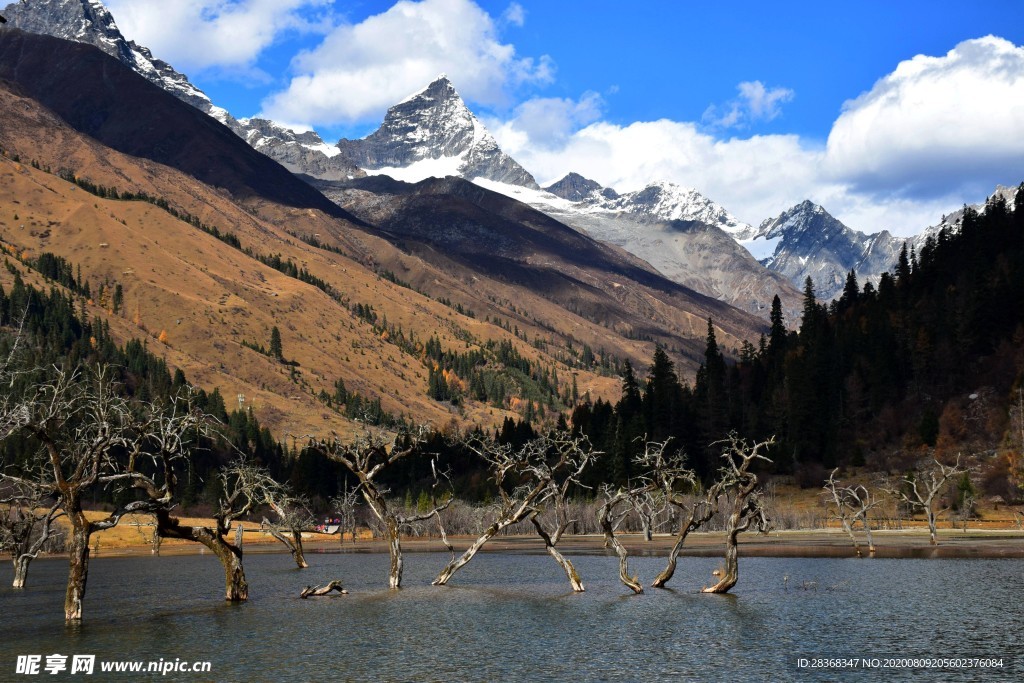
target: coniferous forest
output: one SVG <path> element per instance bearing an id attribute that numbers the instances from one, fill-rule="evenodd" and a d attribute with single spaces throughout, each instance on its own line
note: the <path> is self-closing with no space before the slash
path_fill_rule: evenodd
<path id="1" fill-rule="evenodd" d="M 825 470 L 838 465 L 866 465 L 878 470 L 902 467 L 925 448 L 969 451 L 974 439 L 990 450 L 1002 444 L 1009 428 L 1009 410 L 1018 403 L 1024 366 L 1024 184 L 1011 206 L 996 197 L 979 213 L 967 207 L 960 230 L 929 236 L 920 251 L 903 249 L 894 272 L 883 274 L 877 283 L 859 283 L 855 273 L 850 271 L 842 296 L 829 303 L 818 301 L 811 281 L 806 282 L 801 321 L 786 321 L 777 297 L 771 310 L 771 329 L 756 346 L 746 343 L 735 361 L 725 358 L 709 321 L 705 359 L 693 383 L 676 375 L 669 355 L 658 349 L 647 372 L 625 367 L 622 398 L 613 404 L 600 401 L 577 406 L 570 421 L 605 452 L 598 478 L 618 481 L 626 479 L 639 436 L 661 439 L 671 436 L 684 446 L 694 468 L 706 479 L 717 466 L 718 448 L 709 446 L 733 430 L 748 438 L 763 439 L 775 434 L 774 467 L 808 485 L 820 486 Z M 988 485 L 992 494 L 1018 496 L 1012 464 L 999 462 Z"/>

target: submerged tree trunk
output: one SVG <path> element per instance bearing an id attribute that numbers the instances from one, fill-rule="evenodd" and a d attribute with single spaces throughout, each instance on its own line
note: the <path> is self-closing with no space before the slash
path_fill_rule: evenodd
<path id="1" fill-rule="evenodd" d="M 12 561 L 14 569 L 13 588 L 19 589 L 24 588 L 26 581 L 30 562 L 32 558 L 26 555 L 20 554 L 12 557 Z"/>
<path id="2" fill-rule="evenodd" d="M 385 529 L 388 536 L 390 560 L 389 581 L 389 588 L 394 589 L 400 589 L 401 583 L 404 565 L 400 541 L 400 531 L 398 521 L 394 516 L 389 514 L 385 520 Z"/>
<path id="3" fill-rule="evenodd" d="M 214 553 L 221 562 L 225 573 L 225 600 L 232 602 L 241 602 L 248 600 L 248 587 L 242 561 L 243 554 L 241 548 L 229 543 L 216 530 L 206 527 L 182 525 L 179 520 L 163 512 L 157 518 L 159 533 L 165 538 L 176 538 L 200 543 Z"/>
<path id="4" fill-rule="evenodd" d="M 323 586 L 308 586 L 300 593 L 300 598 L 317 597 L 326 595 L 334 591 L 344 594 L 348 594 L 347 590 L 343 589 L 341 580 L 334 580 Z"/>
<path id="5" fill-rule="evenodd" d="M 558 551 L 551 537 L 542 526 L 534 514 L 530 519 L 539 534 L 545 542 L 545 546 L 547 551 L 564 570 L 574 592 L 584 592 L 585 589 L 580 577 L 573 564 Z"/>
<path id="6" fill-rule="evenodd" d="M 695 507 L 687 519 L 683 520 L 676 541 L 670 551 L 666 566 L 658 575 L 652 583 L 652 587 L 659 588 L 663 588 L 672 578 L 677 567 L 678 558 L 684 545 L 689 533 L 711 518 L 709 513 L 706 518 L 698 519 Z"/>
<path id="7" fill-rule="evenodd" d="M 82 603 L 86 589 L 90 551 L 89 544 L 91 527 L 80 509 L 73 512 L 69 511 L 68 516 L 72 524 L 71 536 L 68 547 L 69 557 L 69 573 L 65 599 L 65 618 L 67 622 L 77 622 L 82 620 Z"/>
<path id="8" fill-rule="evenodd" d="M 304 558 L 304 551 L 302 541 L 301 531 L 297 529 L 289 529 L 290 537 L 264 518 L 264 524 L 266 528 L 273 537 L 287 547 L 294 561 L 299 569 L 304 569 L 310 567 Z"/>
<path id="9" fill-rule="evenodd" d="M 727 542 L 722 575 L 718 583 L 713 586 L 702 588 L 703 593 L 725 593 L 735 586 L 738 580 L 738 536 L 741 531 L 745 530 L 748 525 L 735 526 L 730 523 L 730 527 L 727 537 Z"/>
<path id="10" fill-rule="evenodd" d="M 433 581 L 431 585 L 446 585 L 453 575 L 473 558 L 483 545 L 499 532 L 505 525 L 495 522 L 487 528 L 481 536 L 458 558 L 454 559 L 447 564 Z"/>
<path id="11" fill-rule="evenodd" d="M 871 531 L 870 525 L 866 517 L 861 519 L 861 520 L 865 530 L 866 538 L 868 546 L 869 554 L 874 556 L 875 552 L 875 547 L 873 543 L 873 539 Z"/>
<path id="12" fill-rule="evenodd" d="M 608 501 L 603 505 L 599 514 L 599 522 L 604 532 L 605 542 L 615 550 L 619 560 L 619 574 L 621 582 L 637 594 L 643 593 L 643 589 L 637 576 L 630 576 L 628 569 L 628 552 L 617 539 L 614 532 L 614 526 L 611 520 L 612 509 L 625 499 L 619 498 Z"/>
<path id="13" fill-rule="evenodd" d="M 936 514 L 931 509 L 930 505 L 925 507 L 925 513 L 928 525 L 930 536 L 930 545 L 938 545 L 937 539 Z"/>
<path id="14" fill-rule="evenodd" d="M 713 586 L 702 589 L 704 593 L 726 593 L 738 582 L 738 535 L 747 530 L 756 516 L 758 523 L 758 528 L 762 531 L 767 531 L 768 523 L 756 495 L 752 493 L 756 485 L 756 478 L 751 475 L 751 479 L 740 487 L 736 492 L 732 511 L 727 521 L 726 550 L 722 575 L 718 583 Z"/>
<path id="15" fill-rule="evenodd" d="M 853 544 L 857 557 L 862 557 L 862 551 L 861 553 L 859 542 L 855 535 L 853 528 L 845 516 L 839 518 L 840 519 L 843 530 L 848 534 Z"/>
<path id="16" fill-rule="evenodd" d="M 11 583 L 11 588 L 24 588 L 29 576 L 29 565 L 37 557 L 51 537 L 53 528 L 53 520 L 58 516 L 56 512 L 58 506 L 54 505 L 44 517 L 23 517 L 23 524 L 17 530 L 17 538 L 14 538 L 10 550 L 10 561 L 14 568 L 14 579 Z M 39 535 L 34 541 L 32 537 L 34 530 L 37 526 L 41 526 Z M 29 510 L 28 514 L 33 515 L 35 511 Z"/>

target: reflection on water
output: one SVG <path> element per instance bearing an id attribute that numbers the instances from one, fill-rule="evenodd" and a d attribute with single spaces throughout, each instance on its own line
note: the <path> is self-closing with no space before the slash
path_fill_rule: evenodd
<path id="1" fill-rule="evenodd" d="M 572 594 L 560 568 L 547 556 L 482 554 L 463 569 L 446 588 L 428 585 L 449 556 L 420 552 L 407 556 L 405 589 L 394 593 L 385 588 L 388 557 L 380 554 L 315 554 L 310 569 L 298 571 L 287 555 L 253 554 L 246 561 L 251 600 L 243 605 L 224 604 L 221 565 L 211 556 L 99 558 L 92 563 L 83 626 L 67 630 L 62 620 L 64 561 L 38 561 L 32 565 L 27 591 L 12 591 L 9 562 L 0 571 L 0 680 L 13 680 L 17 654 L 95 654 L 98 660 L 210 660 L 212 675 L 153 676 L 150 680 L 283 681 L 372 680 L 377 681 L 494 680 L 868 680 L 879 672 L 811 672 L 796 669 L 796 657 L 900 657 L 1001 656 L 1011 668 L 1024 624 L 1020 582 L 1024 560 L 883 560 L 772 558 L 741 558 L 740 584 L 729 596 L 700 595 L 719 559 L 684 557 L 671 590 L 650 590 L 636 597 L 618 583 L 614 557 L 574 556 L 588 590 Z M 351 595 L 304 600 L 297 598 L 303 586 L 341 578 Z M 1000 672 L 944 671 L 926 680 L 1011 680 L 1020 673 L 1005 668 Z M 661 558 L 632 557 L 631 568 L 649 582 L 662 567 Z"/>

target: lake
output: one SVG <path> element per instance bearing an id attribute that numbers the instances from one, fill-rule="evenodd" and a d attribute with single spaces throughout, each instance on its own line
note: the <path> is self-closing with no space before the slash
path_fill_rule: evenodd
<path id="1" fill-rule="evenodd" d="M 1024 559 L 936 559 L 740 558 L 740 582 L 729 596 L 699 594 L 720 559 L 682 557 L 672 590 L 654 590 L 635 596 L 618 582 L 614 557 L 573 556 L 588 591 L 572 594 L 560 569 L 547 555 L 481 553 L 443 588 L 428 585 L 449 557 L 440 553 L 407 553 L 403 590 L 386 590 L 387 554 L 328 552 L 307 555 L 312 568 L 297 571 L 286 554 L 252 553 L 245 559 L 251 599 L 240 606 L 224 603 L 222 567 L 212 555 L 93 559 L 82 626 L 67 628 L 62 621 L 66 560 L 37 560 L 30 569 L 28 590 L 13 591 L 9 561 L 0 568 L 0 681 L 12 680 L 353 681 L 443 681 L 868 680 L 884 675 L 894 680 L 1020 680 L 1019 652 L 1024 623 Z M 211 673 L 127 674 L 70 675 L 15 675 L 17 655 L 96 654 L 96 662 L 121 660 L 210 661 Z M 1002 657 L 1003 669 L 890 670 L 798 668 L 798 659 L 837 658 L 885 658 Z M 303 600 L 297 597 L 303 586 L 341 579 L 351 595 Z M 659 557 L 634 557 L 630 566 L 647 585 L 664 564 Z"/>

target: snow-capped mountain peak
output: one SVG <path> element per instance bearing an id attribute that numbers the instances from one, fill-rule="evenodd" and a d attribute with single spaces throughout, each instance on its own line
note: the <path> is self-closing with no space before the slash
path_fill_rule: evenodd
<path id="1" fill-rule="evenodd" d="M 459 175 L 469 179 L 478 177 L 498 182 L 538 189 L 536 182 L 530 174 L 501 150 L 495 140 L 468 108 L 449 79 L 442 74 L 427 86 L 389 109 L 380 128 L 368 136 L 358 140 L 341 139 L 337 145 L 343 156 L 360 168 L 409 181 L 420 180 L 430 176 Z"/>
<path id="2" fill-rule="evenodd" d="M 622 195 L 616 199 L 606 200 L 605 207 L 635 214 L 648 215 L 661 220 L 678 221 L 694 221 L 716 226 L 738 240 L 744 240 L 753 237 L 754 233 L 753 227 L 736 219 L 725 208 L 711 200 L 693 188 L 688 188 L 666 181 L 656 181 L 640 190 Z"/>

